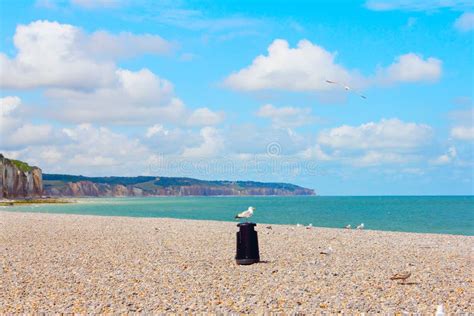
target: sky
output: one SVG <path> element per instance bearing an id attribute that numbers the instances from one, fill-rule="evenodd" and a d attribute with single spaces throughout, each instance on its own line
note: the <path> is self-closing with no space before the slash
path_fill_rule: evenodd
<path id="1" fill-rule="evenodd" d="M 440 0 L 296 1 L 203 1 L 87 0 L 0 1 L 0 150 L 6 157 L 23 160 L 42 168 L 44 173 L 80 174 L 90 176 L 184 176 L 205 179 L 247 180 L 292 183 L 315 189 L 319 195 L 432 195 L 473 194 L 474 162 L 473 54 L 474 36 L 474 9 L 471 1 Z"/>

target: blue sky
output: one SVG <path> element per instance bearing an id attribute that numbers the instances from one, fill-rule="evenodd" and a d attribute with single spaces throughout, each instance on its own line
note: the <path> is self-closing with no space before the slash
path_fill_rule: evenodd
<path id="1" fill-rule="evenodd" d="M 1 1 L 0 6 L 1 132 L 0 149 L 6 156 L 21 159 L 40 166 L 44 172 L 92 175 L 147 175 L 188 176 L 209 179 L 235 179 L 290 182 L 313 188 L 322 195 L 433 194 L 473 194 L 473 46 L 474 10 L 469 1 L 378 1 L 201 1 L 39 0 L 35 1 Z"/>

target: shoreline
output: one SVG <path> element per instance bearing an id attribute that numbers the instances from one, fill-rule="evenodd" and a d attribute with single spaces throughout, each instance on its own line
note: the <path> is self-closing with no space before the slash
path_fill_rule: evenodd
<path id="1" fill-rule="evenodd" d="M 0 205 L 0 213 L 5 212 L 15 213 L 38 214 L 63 215 L 84 216 L 111 218 L 148 219 L 164 219 L 190 221 L 224 223 L 234 223 L 236 226 L 239 222 L 237 221 L 227 220 L 205 219 L 184 218 L 172 217 L 141 216 L 114 215 L 92 214 L 57 212 L 38 211 L 38 212 L 19 210 L 9 210 L 10 205 Z M 379 232 L 383 233 L 412 234 L 442 236 L 451 236 L 474 237 L 474 235 L 464 234 L 444 233 L 426 232 L 403 231 L 374 229 L 370 228 L 364 228 L 363 231 Z M 257 225 L 266 225 L 279 226 L 297 229 L 306 229 L 305 224 L 298 228 L 296 224 L 269 223 L 267 222 L 258 222 Z M 312 226 L 312 228 L 322 229 L 350 231 L 356 231 L 355 227 L 351 229 L 346 229 L 343 227 L 317 226 Z M 69 203 L 77 204 L 84 203 L 79 200 L 61 203 L 50 203 L 53 204 L 71 204 Z M 23 205 L 34 205 L 34 203 L 29 204 L 27 203 L 22 204 Z"/>
<path id="2" fill-rule="evenodd" d="M 22 199 L 0 199 L 0 206 L 30 205 L 47 204 L 65 204 L 76 203 L 76 201 L 71 198 L 24 198 Z"/>
<path id="3" fill-rule="evenodd" d="M 84 313 L 131 312 L 230 312 L 249 313 L 280 312 L 291 313 L 300 312 L 391 313 L 402 312 L 434 313 L 438 304 L 443 304 L 446 313 L 474 312 L 469 302 L 473 279 L 470 274 L 471 250 L 474 245 L 474 237 L 460 235 L 407 233 L 365 230 L 361 231 L 315 227 L 311 229 L 286 225 L 258 224 L 261 263 L 248 266 L 239 266 L 234 263 L 236 222 L 228 222 L 179 219 L 16 212 L 0 210 L 0 256 L 3 262 L 3 289 L 0 293 L 0 313 L 17 312 L 80 312 Z M 389 279 L 392 275 L 406 270 L 411 272 L 410 283 L 403 285 Z M 329 247 L 333 250 L 328 255 L 319 254 Z"/>

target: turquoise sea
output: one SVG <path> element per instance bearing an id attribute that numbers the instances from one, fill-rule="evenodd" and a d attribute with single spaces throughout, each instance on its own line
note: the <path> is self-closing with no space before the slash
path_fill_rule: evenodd
<path id="1" fill-rule="evenodd" d="M 298 224 L 328 227 L 342 227 L 350 223 L 353 227 L 361 223 L 365 224 L 366 229 L 393 231 L 474 235 L 474 196 L 401 196 L 339 197 L 305 196 L 281 197 L 273 196 L 269 197 L 158 197 L 136 198 L 110 198 L 78 199 L 79 203 L 71 204 L 52 204 L 6 207 L 2 210 L 16 211 L 117 216 L 146 217 L 163 217 L 208 220 L 232 221 L 235 214 L 252 206 L 257 208 L 252 220 L 257 223 L 288 224 Z"/>

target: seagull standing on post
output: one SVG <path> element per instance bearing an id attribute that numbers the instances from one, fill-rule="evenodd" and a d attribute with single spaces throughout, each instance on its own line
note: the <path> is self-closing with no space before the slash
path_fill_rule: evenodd
<path id="1" fill-rule="evenodd" d="M 245 211 L 240 213 L 235 216 L 235 219 L 244 218 L 248 218 L 252 216 L 255 209 L 255 208 L 251 206 Z"/>

